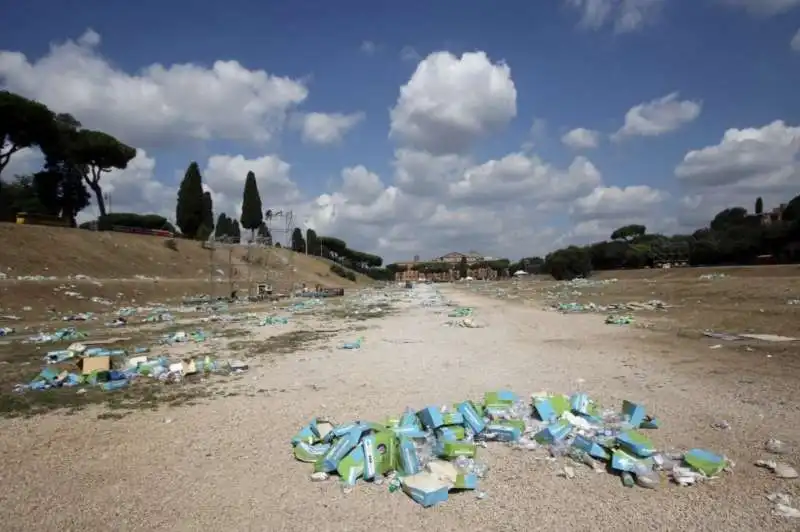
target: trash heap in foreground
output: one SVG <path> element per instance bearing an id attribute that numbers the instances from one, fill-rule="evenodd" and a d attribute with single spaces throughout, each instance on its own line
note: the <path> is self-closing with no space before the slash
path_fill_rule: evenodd
<path id="1" fill-rule="evenodd" d="M 646 414 L 644 407 L 624 400 L 621 412 L 603 410 L 583 392 L 571 395 L 533 394 L 529 403 L 509 391 L 486 392 L 482 402 L 466 401 L 449 406 L 429 406 L 417 412 L 409 408 L 400 418 L 391 418 L 382 423 L 358 421 L 339 425 L 323 418 L 314 419 L 292 439 L 295 459 L 315 465 L 311 480 L 324 480 L 337 473 L 347 491 L 360 479 L 376 483 L 388 480 L 390 492 L 400 488 L 422 506 L 428 507 L 446 501 L 451 491 L 477 490 L 479 480 L 486 474 L 486 467 L 477 461 L 480 448 L 488 448 L 489 442 L 503 442 L 525 450 L 546 450 L 554 458 L 566 457 L 599 471 L 607 470 L 620 476 L 624 486 L 655 488 L 667 479 L 684 486 L 714 477 L 728 467 L 728 459 L 707 450 L 693 449 L 685 453 L 666 453 L 658 451 L 644 431 L 658 428 L 658 420 Z M 565 466 L 565 476 L 570 477 L 572 469 Z"/>

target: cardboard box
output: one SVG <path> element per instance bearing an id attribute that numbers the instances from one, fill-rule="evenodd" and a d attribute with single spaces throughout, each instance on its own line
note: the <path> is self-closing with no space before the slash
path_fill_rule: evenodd
<path id="1" fill-rule="evenodd" d="M 724 470 L 727 465 L 727 461 L 724 457 L 703 449 L 693 449 L 684 454 L 684 460 L 687 465 L 693 469 L 709 477 L 715 476 Z"/>
<path id="2" fill-rule="evenodd" d="M 296 459 L 303 462 L 314 463 L 321 459 L 330 450 L 331 444 L 311 444 L 305 441 L 301 441 L 294 446 L 294 455 Z"/>
<path id="3" fill-rule="evenodd" d="M 639 432 L 632 430 L 621 433 L 617 437 L 617 441 L 620 446 L 627 451 L 640 457 L 646 458 L 652 456 L 656 451 L 655 447 L 650 439 Z"/>
<path id="4" fill-rule="evenodd" d="M 644 406 L 625 400 L 623 400 L 622 413 L 626 418 L 632 427 L 639 427 L 645 418 L 646 412 Z"/>
<path id="5" fill-rule="evenodd" d="M 446 425 L 436 429 L 436 434 L 437 438 L 444 440 L 449 440 L 453 441 L 460 440 L 464 439 L 466 435 L 466 431 L 464 427 L 459 425 Z"/>
<path id="6" fill-rule="evenodd" d="M 363 446 L 357 445 L 343 458 L 337 464 L 336 470 L 345 484 L 354 485 L 359 477 L 363 475 L 365 467 L 365 456 L 363 450 Z"/>
<path id="7" fill-rule="evenodd" d="M 548 426 L 543 429 L 533 436 L 536 441 L 541 444 L 548 444 L 565 439 L 572 432 L 572 427 L 567 421 L 559 421 Z"/>
<path id="8" fill-rule="evenodd" d="M 331 472 L 337 469 L 339 462 L 353 450 L 359 443 L 363 431 L 354 428 L 349 432 L 343 435 L 336 441 L 325 455 L 321 462 L 322 471 L 327 472 Z"/>
<path id="9" fill-rule="evenodd" d="M 420 466 L 419 459 L 416 448 L 411 440 L 403 437 L 399 441 L 398 449 L 399 461 L 399 465 L 398 469 L 401 474 L 406 475 L 414 475 L 420 471 Z"/>
<path id="10" fill-rule="evenodd" d="M 546 397 L 538 397 L 534 399 L 534 410 L 541 420 L 547 422 L 552 422 L 560 418 L 562 414 L 570 409 L 570 403 L 567 397 L 562 395 L 554 395 Z"/>
<path id="11" fill-rule="evenodd" d="M 450 487 L 449 483 L 440 479 L 439 477 L 429 472 L 421 472 L 414 475 L 408 476 L 401 479 L 401 485 L 404 492 L 416 502 L 425 507 L 430 507 L 448 500 L 448 494 Z"/>
<path id="12" fill-rule="evenodd" d="M 436 453 L 443 458 L 452 459 L 456 458 L 460 456 L 474 457 L 476 453 L 477 448 L 475 444 L 471 442 L 459 441 L 443 441 L 438 441 L 435 449 Z"/>
<path id="13" fill-rule="evenodd" d="M 95 356 L 93 357 L 83 357 L 78 362 L 78 366 L 84 376 L 97 371 L 109 371 L 111 366 L 110 356 Z"/>
<path id="14" fill-rule="evenodd" d="M 476 434 L 480 434 L 485 428 L 485 423 L 482 416 L 471 402 L 467 401 L 457 404 L 456 406 L 457 410 L 461 413 L 465 424 Z"/>

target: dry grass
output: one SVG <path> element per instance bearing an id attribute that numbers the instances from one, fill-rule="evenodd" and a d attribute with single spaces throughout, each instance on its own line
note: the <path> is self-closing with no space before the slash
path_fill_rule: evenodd
<path id="1" fill-rule="evenodd" d="M 787 301 L 800 298 L 800 266 L 763 266 L 734 268 L 704 268 L 602 272 L 592 277 L 593 282 L 616 279 L 616 282 L 599 283 L 586 286 L 560 283 L 542 278 L 512 283 L 498 283 L 496 287 L 507 290 L 509 294 L 517 293 L 522 297 L 548 302 L 571 302 L 604 305 L 661 300 L 671 307 L 665 312 L 636 312 L 656 324 L 657 329 L 675 330 L 684 332 L 710 330 L 740 333 L 764 333 L 797 336 L 800 319 L 800 305 L 789 305 Z M 722 278 L 702 279 L 702 275 L 725 274 Z"/>

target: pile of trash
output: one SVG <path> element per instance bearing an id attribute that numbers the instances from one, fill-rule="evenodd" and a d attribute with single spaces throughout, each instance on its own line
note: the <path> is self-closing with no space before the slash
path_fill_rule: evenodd
<path id="1" fill-rule="evenodd" d="M 83 339 L 88 337 L 88 333 L 80 331 L 73 327 L 68 327 L 57 330 L 53 333 L 40 333 L 32 337 L 28 338 L 28 342 L 39 343 L 51 343 L 65 341 L 74 341 Z"/>
<path id="2" fill-rule="evenodd" d="M 380 423 L 359 421 L 340 425 L 328 419 L 316 417 L 292 439 L 295 459 L 315 465 L 311 480 L 322 481 L 337 473 L 345 492 L 352 490 L 359 478 L 378 485 L 388 481 L 390 492 L 400 489 L 425 508 L 446 501 L 451 491 L 475 491 L 479 499 L 487 494 L 478 491 L 478 482 L 487 472 L 487 467 L 477 460 L 479 448 L 487 448 L 489 442 L 503 442 L 517 449 L 546 452 L 553 459 L 566 458 L 599 472 L 609 470 L 619 475 L 624 486 L 656 489 L 667 477 L 682 487 L 713 478 L 733 465 L 726 458 L 704 449 L 693 449 L 685 453 L 660 452 L 642 430 L 659 428 L 657 419 L 647 415 L 643 406 L 627 401 L 623 401 L 622 412 L 603 410 L 583 392 L 571 396 L 542 393 L 532 395 L 529 402 L 521 399 L 513 392 L 503 390 L 486 393 L 482 402 L 465 401 L 449 406 L 429 406 L 419 411 L 407 409 L 403 415 Z M 561 476 L 574 479 L 576 469 L 566 464 Z"/>
<path id="3" fill-rule="evenodd" d="M 634 302 L 600 305 L 593 303 L 582 304 L 576 302 L 558 303 L 551 305 L 551 308 L 562 313 L 581 313 L 596 312 L 625 311 L 665 311 L 669 306 L 661 300 L 651 300 L 646 302 Z"/>
<path id="4" fill-rule="evenodd" d="M 102 347 L 89 347 L 80 343 L 75 343 L 63 350 L 51 351 L 45 354 L 44 360 L 49 367 L 45 367 L 30 383 L 17 385 L 14 390 L 18 392 L 85 385 L 98 386 L 107 391 L 117 390 L 126 386 L 136 378 L 147 377 L 168 383 L 174 383 L 182 381 L 184 377 L 196 374 L 220 373 L 225 374 L 245 372 L 249 366 L 245 363 L 237 360 L 225 361 L 216 360 L 208 356 L 173 361 L 163 356 L 148 357 L 149 349 L 136 347 L 131 351 L 123 349 L 109 349 Z M 60 368 L 51 367 L 59 364 Z"/>

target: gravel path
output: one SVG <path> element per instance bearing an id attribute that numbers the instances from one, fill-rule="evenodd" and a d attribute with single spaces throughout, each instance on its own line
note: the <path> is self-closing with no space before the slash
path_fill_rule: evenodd
<path id="1" fill-rule="evenodd" d="M 449 289 L 459 303 L 475 307 L 482 329 L 443 328 L 444 318 L 430 309 L 412 308 L 390 317 L 368 321 L 365 346 L 356 352 L 326 348 L 288 356 L 271 365 L 253 368 L 242 383 L 273 392 L 220 398 L 196 406 L 132 414 L 121 420 L 99 420 L 90 412 L 0 422 L 0 448 L 6 466 L 0 471 L 1 530 L 202 530 L 206 531 L 447 530 L 797 530 L 800 522 L 772 517 L 765 495 L 778 490 L 800 498 L 799 481 L 779 480 L 752 466 L 768 436 L 799 443 L 798 412 L 788 381 L 763 382 L 703 366 L 701 349 L 647 344 L 638 329 L 605 326 L 599 316 L 564 316 Z M 309 465 L 293 461 L 288 441 L 308 418 L 324 413 L 340 420 L 385 418 L 410 406 L 452 402 L 498 388 L 508 388 L 525 395 L 542 390 L 570 392 L 582 377 L 584 389 L 605 405 L 618 407 L 624 397 L 641 402 L 662 421 L 663 428 L 653 433 L 655 442 L 665 448 L 705 447 L 729 455 L 738 465 L 736 473 L 715 482 L 689 488 L 665 486 L 656 491 L 622 488 L 618 478 L 577 467 L 576 479 L 559 478 L 557 465 L 536 459 L 534 454 L 495 445 L 480 455 L 491 469 L 482 486 L 489 496 L 480 501 L 471 493 L 454 494 L 446 504 L 426 511 L 401 494 L 362 484 L 345 496 L 335 482 L 311 483 Z M 725 418 L 732 430 L 718 431 L 709 425 Z M 796 452 L 786 459 L 798 464 Z"/>

